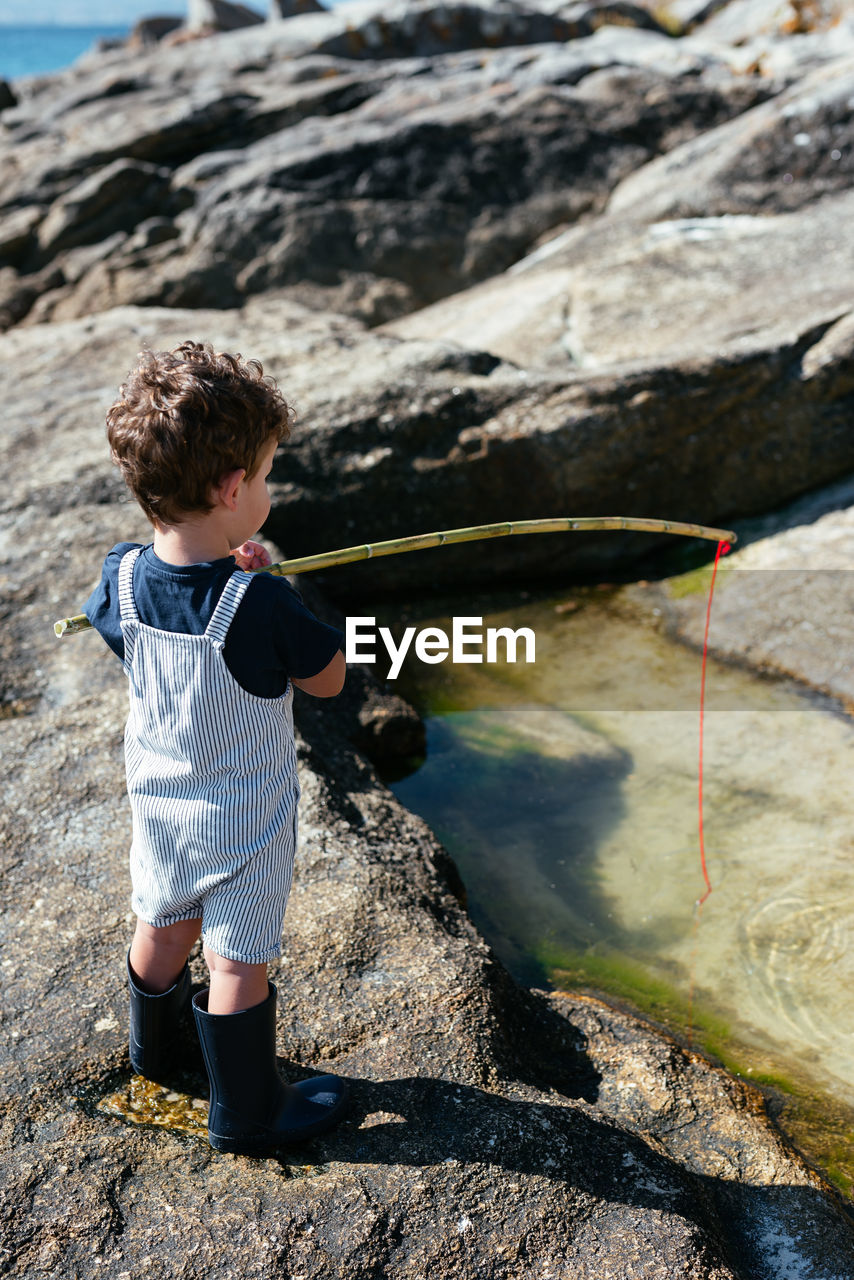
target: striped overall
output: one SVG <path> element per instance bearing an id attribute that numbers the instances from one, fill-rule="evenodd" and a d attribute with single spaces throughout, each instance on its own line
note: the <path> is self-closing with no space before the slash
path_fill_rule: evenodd
<path id="1" fill-rule="evenodd" d="M 130 856 L 134 912 L 151 926 L 162 927 L 183 919 L 201 918 L 204 942 L 219 956 L 248 963 L 264 962 L 280 954 L 282 924 L 290 888 L 296 843 L 299 790 L 292 716 L 293 689 L 290 680 L 283 696 L 269 699 L 252 695 L 239 685 L 226 666 L 222 652 L 227 632 L 252 576 L 239 570 L 231 575 L 203 635 L 161 631 L 140 622 L 133 597 L 133 570 L 140 548 L 123 556 L 119 574 L 119 598 L 131 705 L 124 738 L 127 782 L 133 817 L 133 836 Z"/>

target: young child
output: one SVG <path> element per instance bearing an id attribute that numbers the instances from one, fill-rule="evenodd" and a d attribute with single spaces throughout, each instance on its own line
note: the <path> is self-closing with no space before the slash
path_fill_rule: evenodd
<path id="1" fill-rule="evenodd" d="M 156 1080 L 168 1077 L 191 1005 L 187 955 L 201 933 L 211 985 L 191 1001 L 210 1084 L 209 1139 L 216 1150 L 256 1155 L 325 1131 L 337 1123 L 346 1108 L 346 1084 L 329 1075 L 286 1086 L 277 1073 L 275 1053 L 276 988 L 267 979 L 267 962 L 279 954 L 297 836 L 298 783 L 292 716 L 292 685 L 320 698 L 337 695 L 346 678 L 341 632 L 317 621 L 285 579 L 244 572 L 270 563 L 269 553 L 250 538 L 264 524 L 271 507 L 266 482 L 278 444 L 289 436 L 291 409 L 258 362 L 215 352 L 206 344 L 186 342 L 171 352 L 143 353 L 106 416 L 111 455 L 155 530 L 151 545 L 119 543 L 106 558 L 100 582 L 83 611 L 121 661 L 129 681 L 130 711 L 125 734 L 127 783 L 134 824 L 130 858 L 136 929 L 127 962 L 130 997 L 130 1055 L 134 1070 Z"/>

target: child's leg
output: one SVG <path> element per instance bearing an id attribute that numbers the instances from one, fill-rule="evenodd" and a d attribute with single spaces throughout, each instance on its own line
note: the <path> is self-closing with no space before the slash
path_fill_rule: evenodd
<path id="1" fill-rule="evenodd" d="M 198 992 L 193 999 L 193 1009 L 210 1087 L 208 1126 L 210 1144 L 219 1151 L 259 1156 L 328 1131 L 344 1116 L 349 1090 L 344 1080 L 332 1075 L 315 1076 L 293 1085 L 284 1083 L 278 1072 L 276 1056 L 276 987 L 266 979 L 266 965 L 226 961 L 206 947 L 204 956 L 211 968 L 211 990 Z M 215 1012 L 210 1006 L 215 987 L 222 1003 Z M 258 999 L 263 986 L 264 998 Z"/>
<path id="2" fill-rule="evenodd" d="M 267 1000 L 269 991 L 266 963 L 253 964 L 227 959 L 218 955 L 204 944 L 204 957 L 210 971 L 210 988 L 207 1007 L 208 1012 L 213 1015 L 240 1013 L 262 1003 Z"/>
<path id="3" fill-rule="evenodd" d="M 200 918 L 179 921 L 165 927 L 154 927 L 138 919 L 135 934 L 129 954 L 129 963 L 140 987 L 149 994 L 160 994 L 170 989 L 180 975 L 192 947 L 200 935 L 202 922 Z"/>

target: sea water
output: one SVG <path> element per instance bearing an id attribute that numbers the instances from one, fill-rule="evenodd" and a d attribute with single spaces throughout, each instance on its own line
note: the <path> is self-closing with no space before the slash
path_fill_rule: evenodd
<path id="1" fill-rule="evenodd" d="M 8 24 L 3 19 L 4 6 L 0 3 L 0 78 L 11 80 L 21 77 L 48 73 L 68 66 L 93 48 L 100 39 L 112 40 L 126 37 L 135 18 L 121 25 L 102 24 L 65 26 L 57 24 L 28 25 Z M 158 6 L 154 1 L 144 12 L 161 15 L 167 14 L 184 15 L 186 6 L 169 3 Z M 349 0 L 326 0 L 325 8 L 336 8 Z M 265 12 L 266 6 L 256 5 L 257 12 Z"/>
<path id="2" fill-rule="evenodd" d="M 60 70 L 69 65 L 93 47 L 99 39 L 113 39 L 125 37 L 128 32 L 127 26 L 96 26 L 66 27 L 53 25 L 35 26 L 0 25 L 0 78 L 8 80 Z"/>

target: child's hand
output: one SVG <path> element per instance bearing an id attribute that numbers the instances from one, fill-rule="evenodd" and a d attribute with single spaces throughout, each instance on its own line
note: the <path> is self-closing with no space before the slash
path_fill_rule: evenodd
<path id="1" fill-rule="evenodd" d="M 237 562 L 238 568 L 245 571 L 257 569 L 269 566 L 272 562 L 269 552 L 260 544 L 251 540 L 247 540 L 239 547 L 231 551 Z"/>

